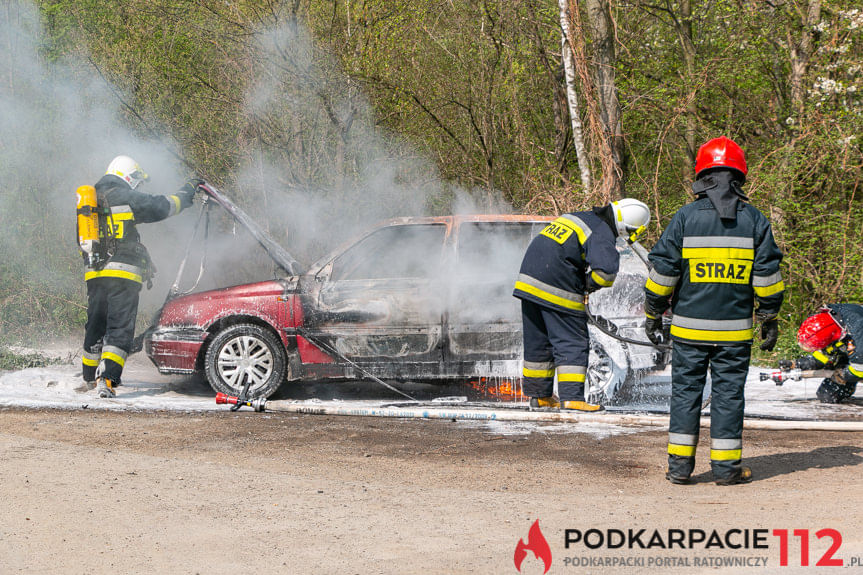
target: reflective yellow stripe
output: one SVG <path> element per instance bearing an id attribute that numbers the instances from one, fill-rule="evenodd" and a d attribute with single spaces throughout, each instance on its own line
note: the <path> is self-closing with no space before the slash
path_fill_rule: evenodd
<path id="1" fill-rule="evenodd" d="M 674 290 L 674 286 L 664 286 L 659 284 L 655 282 L 651 279 L 648 279 L 645 286 L 646 289 L 651 292 L 661 296 L 667 296 L 672 294 Z"/>
<path id="2" fill-rule="evenodd" d="M 93 367 L 98 366 L 99 360 L 97 359 L 91 359 L 86 357 L 82 357 L 82 363 L 83 365 Z"/>
<path id="3" fill-rule="evenodd" d="M 646 225 L 643 225 L 638 228 L 629 236 L 628 241 L 629 243 L 633 243 L 637 241 L 639 237 L 643 234 L 647 227 Z M 622 219 L 622 212 L 621 214 L 621 221 Z"/>
<path id="4" fill-rule="evenodd" d="M 558 373 L 558 382 L 584 382 L 586 377 L 584 373 Z"/>
<path id="5" fill-rule="evenodd" d="M 127 279 L 138 283 L 142 283 L 142 276 L 131 272 L 120 270 L 103 270 L 99 271 L 90 271 L 85 273 L 85 281 L 101 277 L 107 277 Z"/>
<path id="6" fill-rule="evenodd" d="M 812 355 L 814 358 L 823 364 L 825 364 L 829 362 L 829 357 L 820 351 L 815 351 Z"/>
<path id="7" fill-rule="evenodd" d="M 757 286 L 753 286 L 753 289 L 756 295 L 760 297 L 767 297 L 774 294 L 784 291 L 784 282 L 781 281 L 777 283 L 769 286 L 761 287 Z"/>
<path id="8" fill-rule="evenodd" d="M 690 248 L 684 247 L 681 252 L 684 259 L 735 259 L 754 260 L 754 250 L 749 248 L 720 247 L 712 248 L 705 247 L 699 248 Z"/>
<path id="9" fill-rule="evenodd" d="M 562 223 L 565 222 L 575 231 L 581 245 L 584 245 L 586 242 L 587 236 L 584 230 L 580 226 L 570 219 L 561 217 L 554 221 Z"/>
<path id="10" fill-rule="evenodd" d="M 523 377 L 542 378 L 553 377 L 555 372 L 554 368 L 550 369 L 533 369 L 523 368 Z"/>
<path id="11" fill-rule="evenodd" d="M 657 316 L 653 315 L 649 313 L 645 312 L 646 317 L 650 319 L 656 319 Z"/>
<path id="12" fill-rule="evenodd" d="M 173 214 L 178 214 L 181 210 L 181 202 L 179 197 L 175 195 L 172 195 L 168 197 L 173 201 L 174 205 L 174 210 Z"/>
<path id="13" fill-rule="evenodd" d="M 858 377 L 863 378 L 863 372 L 855 368 L 853 364 L 848 366 L 848 370 L 854 375 Z"/>
<path id="14" fill-rule="evenodd" d="M 604 278 L 599 275 L 595 271 L 591 271 L 591 276 L 596 283 L 601 286 L 606 287 L 613 285 L 614 280 L 608 280 Z"/>
<path id="15" fill-rule="evenodd" d="M 111 352 L 102 352 L 102 359 L 108 359 L 115 362 L 121 366 L 124 366 L 125 362 L 125 359 L 119 355 Z"/>
<path id="16" fill-rule="evenodd" d="M 753 337 L 753 329 L 721 331 L 702 330 L 683 328 L 678 326 L 672 325 L 670 329 L 671 335 L 695 341 L 722 341 L 726 342 L 743 341 L 751 340 Z"/>
<path id="17" fill-rule="evenodd" d="M 694 457 L 696 452 L 696 445 L 684 445 L 674 444 L 668 443 L 668 454 L 680 456 L 685 457 Z"/>
<path id="18" fill-rule="evenodd" d="M 721 461 L 738 460 L 742 458 L 742 449 L 727 450 L 723 450 L 711 449 L 710 455 L 710 459 L 716 461 Z"/>
<path id="19" fill-rule="evenodd" d="M 541 299 L 568 309 L 579 310 L 585 310 L 585 305 L 581 302 L 577 302 L 557 296 L 518 280 L 515 285 L 515 289 L 531 294 Z"/>

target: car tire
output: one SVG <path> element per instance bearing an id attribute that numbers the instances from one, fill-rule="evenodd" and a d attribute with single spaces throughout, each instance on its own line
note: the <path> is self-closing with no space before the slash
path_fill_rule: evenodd
<path id="1" fill-rule="evenodd" d="M 215 391 L 234 396 L 241 394 L 247 378 L 251 377 L 252 381 L 248 393 L 248 398 L 267 398 L 278 390 L 285 378 L 286 370 L 286 352 L 280 338 L 270 330 L 257 324 L 242 323 L 228 326 L 216 333 L 209 345 L 204 360 L 205 374 L 210 385 Z"/>

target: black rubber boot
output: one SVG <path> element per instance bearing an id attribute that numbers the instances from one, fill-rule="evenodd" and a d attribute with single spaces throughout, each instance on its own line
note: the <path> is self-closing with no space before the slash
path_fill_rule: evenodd
<path id="1" fill-rule="evenodd" d="M 847 386 L 838 384 L 831 379 L 828 378 L 823 380 L 821 384 L 816 392 L 816 396 L 821 403 L 836 404 L 841 403 L 848 399 L 853 393 Z"/>
<path id="2" fill-rule="evenodd" d="M 737 472 L 729 477 L 715 478 L 715 484 L 724 486 L 747 483 L 751 482 L 752 478 L 752 473 L 750 468 L 743 466 L 741 466 Z"/>
<path id="3" fill-rule="evenodd" d="M 690 477 L 694 469 L 695 463 L 695 457 L 688 457 L 668 454 L 668 467 L 666 473 L 666 479 L 675 484 L 687 484 L 691 482 Z"/>

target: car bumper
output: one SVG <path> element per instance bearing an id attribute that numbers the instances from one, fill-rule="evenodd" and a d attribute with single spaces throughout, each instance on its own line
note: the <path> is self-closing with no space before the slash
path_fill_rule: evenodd
<path id="1" fill-rule="evenodd" d="M 153 332 L 144 339 L 144 348 L 148 356 L 161 373 L 193 373 L 196 369 L 198 357 L 208 332 L 198 329 L 160 329 Z"/>

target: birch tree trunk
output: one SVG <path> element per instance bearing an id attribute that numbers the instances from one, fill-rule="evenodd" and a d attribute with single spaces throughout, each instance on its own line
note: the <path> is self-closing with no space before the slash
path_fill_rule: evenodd
<path id="1" fill-rule="evenodd" d="M 571 47 L 568 40 L 570 32 L 567 0 L 558 0 L 560 11 L 560 21 L 562 33 L 561 46 L 561 56 L 564 66 L 566 90 L 573 137 L 573 141 L 576 152 L 582 184 L 585 192 L 590 192 L 592 184 L 589 159 L 586 150 L 583 134 L 583 127 L 579 113 L 575 79 L 575 73 Z"/>
<path id="2" fill-rule="evenodd" d="M 788 34 L 788 43 L 790 50 L 790 68 L 789 80 L 791 91 L 791 103 L 797 113 L 802 114 L 805 94 L 803 80 L 808 68 L 809 59 L 812 53 L 814 42 L 815 27 L 821 19 L 821 0 L 808 0 L 806 10 L 801 16 L 803 30 L 799 42 L 795 42 L 789 29 Z"/>
<path id="3" fill-rule="evenodd" d="M 695 96 L 696 87 L 695 68 L 696 51 L 693 39 L 692 16 L 691 0 L 682 0 L 680 4 L 680 19 L 678 29 L 678 33 L 680 40 L 685 73 L 686 104 L 685 121 L 685 140 L 687 157 L 688 161 L 685 166 L 683 172 L 684 179 L 690 181 L 694 180 L 694 169 L 696 152 L 697 112 Z"/>

